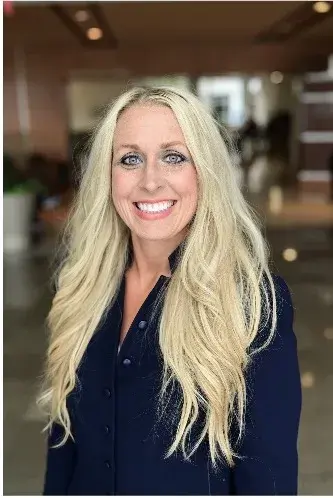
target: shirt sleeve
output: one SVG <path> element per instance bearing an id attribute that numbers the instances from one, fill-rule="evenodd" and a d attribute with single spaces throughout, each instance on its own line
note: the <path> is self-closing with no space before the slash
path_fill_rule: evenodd
<path id="1" fill-rule="evenodd" d="M 58 424 L 54 424 L 48 438 L 47 453 L 46 470 L 45 474 L 43 495 L 67 495 L 69 486 L 73 475 L 76 458 L 76 451 L 75 442 L 70 438 L 68 438 L 65 444 L 57 448 L 51 447 L 57 444 L 62 440 L 64 434 L 64 430 L 62 426 Z"/>
<path id="2" fill-rule="evenodd" d="M 289 290 L 283 279 L 279 277 L 274 277 L 277 296 L 277 328 L 274 338 L 267 348 L 257 354 L 253 359 L 246 378 L 248 392 L 248 404 L 245 417 L 245 433 L 237 450 L 241 458 L 236 460 L 236 464 L 232 471 L 232 480 L 234 495 L 297 495 L 298 463 L 297 441 L 301 407 L 301 388 L 296 339 L 293 329 L 293 308 Z"/>

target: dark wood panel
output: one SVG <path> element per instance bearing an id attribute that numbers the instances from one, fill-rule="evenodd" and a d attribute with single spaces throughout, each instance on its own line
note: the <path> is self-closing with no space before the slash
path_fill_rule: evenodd
<path id="1" fill-rule="evenodd" d="M 331 103 L 310 103 L 312 104 L 303 103 L 301 106 L 301 115 L 302 131 L 333 131 L 333 102 Z"/>
<path id="2" fill-rule="evenodd" d="M 324 92 L 333 91 L 333 78 L 332 81 L 312 82 L 304 82 L 303 91 L 306 92 Z"/>
<path id="3" fill-rule="evenodd" d="M 333 144 L 316 144 L 300 143 L 300 170 L 327 170 L 329 167 L 329 159 L 333 151 Z"/>

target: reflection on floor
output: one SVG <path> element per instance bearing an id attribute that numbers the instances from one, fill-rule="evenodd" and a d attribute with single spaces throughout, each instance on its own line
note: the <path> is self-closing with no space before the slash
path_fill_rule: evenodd
<path id="1" fill-rule="evenodd" d="M 276 227 L 295 225 L 310 226 L 319 225 L 324 226 L 331 226 L 333 221 L 333 203 L 327 201 L 327 199 L 321 195 L 310 195 L 296 196 L 294 191 L 284 192 L 279 186 L 272 186 L 269 190 L 267 196 L 263 197 L 259 194 L 249 194 L 248 197 L 253 207 L 257 209 L 267 224 Z"/>
<path id="2" fill-rule="evenodd" d="M 295 319 L 295 330 L 297 335 L 303 387 L 303 407 L 299 447 L 300 461 L 299 494 L 333 495 L 333 435 L 332 431 L 333 407 L 333 223 L 310 227 L 305 225 L 303 220 L 300 225 L 290 225 L 275 223 L 267 228 L 267 235 L 272 247 L 272 253 L 276 271 L 286 279 L 291 289 L 296 310 Z M 4 494 L 40 494 L 43 476 L 45 452 L 44 439 L 41 433 L 42 423 L 33 402 L 46 343 L 46 332 L 42 323 L 50 306 L 49 275 L 49 261 L 47 255 L 41 253 L 28 256 L 23 260 L 5 260 L 4 267 L 4 465 Z"/>

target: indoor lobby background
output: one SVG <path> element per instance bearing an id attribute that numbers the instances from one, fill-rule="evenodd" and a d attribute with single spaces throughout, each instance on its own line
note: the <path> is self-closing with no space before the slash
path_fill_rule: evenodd
<path id="1" fill-rule="evenodd" d="M 303 392 L 303 406 L 299 442 L 299 494 L 333 495 L 333 87 L 333 4 L 329 2 L 135 2 L 4 2 L 4 186 L 3 209 L 4 281 L 4 494 L 41 494 L 45 459 L 45 438 L 41 433 L 43 422 L 34 402 L 48 335 L 44 323 L 53 296 L 50 280 L 57 241 L 77 186 L 77 173 L 81 159 L 87 152 L 87 138 L 109 102 L 125 89 L 137 84 L 167 83 L 192 89 L 233 136 L 236 147 L 233 157 L 245 195 L 262 217 L 265 232 L 271 245 L 273 268 L 286 279 L 293 297 Z"/>

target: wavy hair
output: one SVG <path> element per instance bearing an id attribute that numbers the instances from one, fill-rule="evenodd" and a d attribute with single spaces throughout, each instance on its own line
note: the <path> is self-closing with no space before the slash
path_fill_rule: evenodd
<path id="1" fill-rule="evenodd" d="M 234 166 L 228 153 L 229 139 L 200 100 L 190 92 L 170 87 L 139 88 L 129 89 L 112 103 L 93 136 L 89 158 L 83 172 L 81 183 L 66 229 L 67 253 L 59 273 L 56 292 L 48 318 L 50 337 L 44 378 L 45 383 L 38 402 L 48 415 L 47 430 L 56 422 L 64 427 L 63 445 L 72 434 L 70 418 L 65 401 L 76 385 L 76 373 L 89 342 L 116 296 L 125 270 L 131 233 L 116 211 L 111 196 L 111 172 L 113 138 L 118 116 L 131 105 L 161 105 L 169 107 L 175 113 L 196 168 L 198 180 L 198 206 L 182 248 L 180 260 L 166 288 L 159 323 L 159 342 L 164 364 L 160 401 L 162 406 L 169 387 L 176 384 L 180 389 L 179 414 L 173 440 L 166 457 L 180 450 L 185 458 L 190 458 L 204 439 L 208 442 L 211 460 L 214 467 L 221 458 L 232 467 L 236 456 L 230 429 L 236 419 L 239 439 L 244 431 L 244 420 L 247 401 L 245 375 L 252 353 L 251 346 L 265 326 L 271 333 L 260 349 L 268 345 L 276 327 L 276 300 L 273 281 L 268 264 L 268 250 L 256 216 L 242 195 Z M 196 442 L 190 445 L 190 433 L 201 414 L 205 416 Z"/>

